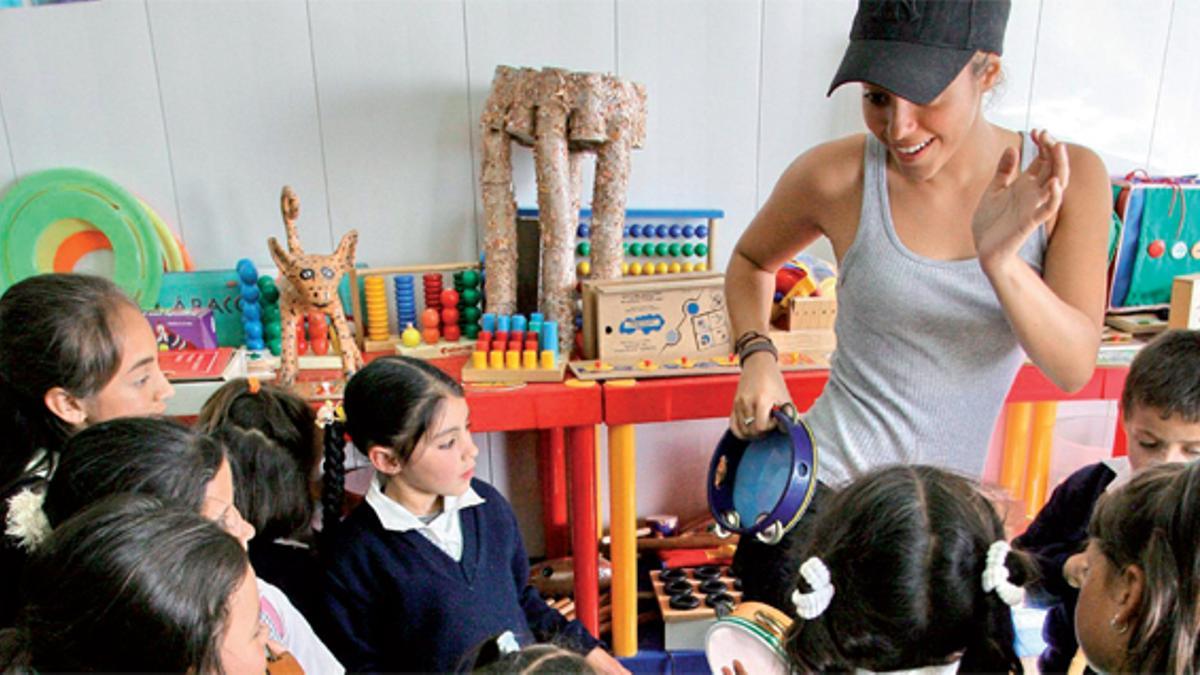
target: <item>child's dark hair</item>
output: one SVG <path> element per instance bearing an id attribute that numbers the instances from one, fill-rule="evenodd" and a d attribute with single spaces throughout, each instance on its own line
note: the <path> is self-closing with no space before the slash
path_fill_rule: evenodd
<path id="1" fill-rule="evenodd" d="M 1137 616 L 1130 623 L 1126 659 L 1119 669 L 1124 672 L 1195 673 L 1200 654 L 1200 559 L 1196 552 L 1200 536 L 1200 461 L 1184 464 L 1159 464 L 1136 474 L 1128 484 L 1102 496 L 1095 508 L 1089 526 L 1089 535 L 1118 572 L 1133 564 L 1142 569 L 1145 578 Z"/>
<path id="2" fill-rule="evenodd" d="M 277 443 L 257 429 L 249 430 L 233 426 L 217 428 L 214 436 L 226 449 L 232 470 L 235 490 L 235 505 L 245 520 L 255 527 L 257 540 L 268 542 L 281 538 L 291 538 L 307 532 L 313 509 L 308 490 L 308 482 L 291 455 Z"/>
<path id="3" fill-rule="evenodd" d="M 505 637 L 512 640 L 512 633 L 493 636 L 481 643 L 465 655 L 458 669 L 458 673 L 496 673 L 530 675 L 537 673 L 578 674 L 589 674 L 594 672 L 582 656 L 554 644 L 542 643 L 508 651 L 502 647 Z"/>
<path id="4" fill-rule="evenodd" d="M 170 420 L 159 418 L 119 418 L 88 427 L 69 439 L 61 460 L 49 484 L 43 508 L 52 528 L 104 496 L 127 492 L 149 494 L 197 513 L 201 511 L 208 484 L 213 479 L 226 455 L 220 443 L 207 435 L 197 433 Z"/>
<path id="5" fill-rule="evenodd" d="M 282 387 L 245 378 L 238 378 L 225 383 L 203 404 L 198 417 L 197 428 L 211 434 L 221 427 L 232 426 L 258 430 L 277 443 L 292 456 L 306 480 L 314 476 L 317 459 L 315 412 L 302 398 Z"/>
<path id="6" fill-rule="evenodd" d="M 990 503 L 969 480 L 930 466 L 896 466 L 869 472 L 836 494 L 816 522 L 801 559 L 817 556 L 828 569 L 834 596 L 826 609 L 812 620 L 797 619 L 787 637 L 787 649 L 802 672 L 849 671 L 859 668 L 878 672 L 915 668 L 950 662 L 961 652 L 960 672 L 1023 672 L 1014 648 L 1014 632 L 1010 606 L 995 592 L 985 592 L 982 581 L 990 546 L 1005 539 L 1003 523 Z M 1018 553 L 1008 553 L 1005 562 L 1010 582 L 1021 587 L 1031 574 L 1031 565 Z M 813 590 L 803 577 L 798 583 L 802 594 Z"/>
<path id="7" fill-rule="evenodd" d="M 118 310 L 125 306 L 138 308 L 112 281 L 98 277 L 78 274 L 45 274 L 26 279 L 10 287 L 0 298 L 0 439 L 0 492 L 7 491 L 22 475 L 39 450 L 57 453 L 74 428 L 45 407 L 44 397 L 49 390 L 59 386 L 80 399 L 95 394 L 115 376 L 122 357 L 112 326 Z"/>
<path id="8" fill-rule="evenodd" d="M 93 505 L 61 524 L 31 561 L 24 582 L 28 602 L 14 627 L 0 633 L 0 668 L 5 672 L 221 672 L 220 641 L 227 624 L 230 597 L 244 581 L 249 562 L 237 540 L 200 515 L 174 508 L 146 495 L 114 495 Z"/>
<path id="9" fill-rule="evenodd" d="M 334 423 L 325 432 L 324 484 L 322 501 L 324 530 L 328 533 L 340 519 L 344 493 L 344 434 L 348 433 L 355 446 L 365 454 L 373 446 L 389 447 L 401 462 L 409 461 L 417 444 L 433 422 L 444 398 L 464 396 L 461 386 L 441 370 L 421 360 L 403 356 L 389 356 L 376 359 L 355 374 L 346 385 L 343 402 L 346 419 L 344 424 Z"/>
<path id="10" fill-rule="evenodd" d="M 1133 409 L 1140 407 L 1155 409 L 1164 419 L 1176 414 L 1189 423 L 1200 423 L 1200 330 L 1171 330 L 1157 337 L 1138 352 L 1131 365 L 1122 394 L 1121 403 L 1124 416 L 1128 417 Z"/>

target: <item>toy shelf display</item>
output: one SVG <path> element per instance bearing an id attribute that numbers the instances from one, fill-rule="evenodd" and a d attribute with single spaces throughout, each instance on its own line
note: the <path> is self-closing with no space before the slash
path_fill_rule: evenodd
<path id="1" fill-rule="evenodd" d="M 351 294 L 356 335 L 361 349 L 367 352 L 392 352 L 427 359 L 471 355 L 480 330 L 479 321 L 482 315 L 482 275 L 479 263 L 461 262 L 422 266 L 359 268 L 350 272 L 351 288 L 361 290 Z M 417 301 L 417 284 L 421 287 L 421 303 Z M 445 274 L 450 274 L 451 286 L 447 286 Z"/>

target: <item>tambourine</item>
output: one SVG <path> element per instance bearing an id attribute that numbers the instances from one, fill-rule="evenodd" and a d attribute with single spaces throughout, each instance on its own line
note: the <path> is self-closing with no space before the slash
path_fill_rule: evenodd
<path id="1" fill-rule="evenodd" d="M 775 544 L 797 523 L 807 508 L 816 489 L 817 452 L 812 433 L 789 403 L 771 411 L 778 428 L 761 437 L 747 440 L 738 438 L 727 431 L 714 452 L 708 472 L 708 502 L 720 535 L 722 531 L 755 536 L 764 543 Z"/>
<path id="2" fill-rule="evenodd" d="M 792 672 L 784 646 L 784 637 L 793 621 L 780 610 L 762 603 L 752 602 L 742 602 L 728 614 L 720 618 L 708 629 L 705 639 L 705 653 L 710 670 L 714 673 L 721 673 L 723 668 L 734 670 L 733 662 L 736 658 L 748 673 L 756 675 L 786 675 Z"/>

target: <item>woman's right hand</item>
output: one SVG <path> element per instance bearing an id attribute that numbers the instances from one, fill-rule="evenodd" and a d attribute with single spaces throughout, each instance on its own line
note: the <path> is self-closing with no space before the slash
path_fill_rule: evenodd
<path id="1" fill-rule="evenodd" d="M 778 364 L 769 352 L 757 352 L 750 355 L 746 362 L 742 364 L 742 371 L 739 381 L 730 418 L 730 430 L 739 438 L 749 438 L 761 435 L 775 427 L 771 412 L 773 407 L 790 402 L 790 397 Z"/>

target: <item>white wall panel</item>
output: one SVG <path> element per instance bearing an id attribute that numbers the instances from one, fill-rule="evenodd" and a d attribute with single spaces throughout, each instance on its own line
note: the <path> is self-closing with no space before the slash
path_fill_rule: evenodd
<path id="1" fill-rule="evenodd" d="M 469 260 L 476 256 L 473 181 L 462 4 L 432 0 L 399 3 L 376 0 L 349 3 L 327 0 L 310 2 L 316 75 L 331 213 L 335 237 L 352 226 L 360 232 L 359 260 L 376 266 Z"/>
<path id="2" fill-rule="evenodd" d="M 1167 55 L 1164 68 L 1149 164 L 1150 171 L 1157 173 L 1186 174 L 1200 173 L 1200 98 L 1200 70 L 1195 67 L 1195 40 L 1200 31 L 1200 4 L 1191 0 L 1177 0 L 1174 4 Z"/>
<path id="3" fill-rule="evenodd" d="M 497 65 L 522 66 L 538 68 L 550 66 L 576 71 L 616 72 L 614 0 L 465 0 L 470 91 L 471 129 L 474 150 L 473 167 L 476 184 L 481 156 L 478 123 Z M 536 184 L 531 150 L 514 146 L 513 158 L 516 198 L 520 206 L 536 206 Z M 592 184 L 592 162 L 585 162 L 584 185 Z"/>
<path id="4" fill-rule="evenodd" d="M 329 252 L 334 244 L 328 215 L 306 4 L 289 0 L 179 2 L 156 0 L 148 4 L 153 45 L 158 63 L 163 104 L 185 240 L 199 268 L 232 267 L 239 258 L 249 257 L 262 266 L 271 263 L 265 239 L 285 236 L 279 210 L 280 187 L 289 183 L 301 198 L 300 237 L 307 251 Z"/>
<path id="5" fill-rule="evenodd" d="M 1006 128 L 1024 131 L 1027 121 L 1036 53 L 1039 15 L 1042 0 L 1013 0 L 1008 22 L 1002 59 L 1003 82 L 986 104 L 985 114 L 990 121 Z"/>
<path id="6" fill-rule="evenodd" d="M 621 77 L 645 84 L 648 92 L 647 136 L 644 148 L 634 152 L 628 203 L 634 207 L 723 208 L 727 214 L 715 241 L 717 265 L 722 269 L 738 236 L 755 211 L 755 181 L 759 52 L 762 3 L 743 0 L 679 0 L 649 3 L 638 0 L 617 0 L 618 63 Z"/>
<path id="7" fill-rule="evenodd" d="M 5 120 L 3 114 L 4 91 L 0 88 L 0 195 L 14 184 L 15 174 L 13 168 L 13 163 L 7 134 L 4 127 Z"/>
<path id="8" fill-rule="evenodd" d="M 765 0 L 765 18 L 762 39 L 762 92 L 759 108 L 761 131 L 758 147 L 757 208 L 765 202 L 781 174 L 796 157 L 815 145 L 864 130 L 857 86 L 842 86 L 828 99 L 826 92 L 845 50 L 856 5 L 853 0 L 825 0 L 817 2 L 794 2 L 790 0 Z M 810 248 L 810 252 L 830 260 L 834 257 L 827 241 L 821 239 Z"/>
<path id="9" fill-rule="evenodd" d="M 1122 173 L 1145 164 L 1149 155 L 1155 102 L 1158 93 L 1171 10 L 1171 0 L 1132 2 L 1125 0 L 1055 0 L 1043 3 L 1030 115 L 1031 126 L 1048 129 L 1060 138 L 1087 145 L 1101 154 L 1110 173 Z"/>
<path id="10" fill-rule="evenodd" d="M 130 0 L 95 2 L 0 11 L 0 87 L 12 161 L 0 169 L 0 178 L 8 178 L 14 164 L 18 177 L 49 168 L 78 166 L 107 176 L 147 201 L 169 221 L 178 220 L 144 5 Z"/>

